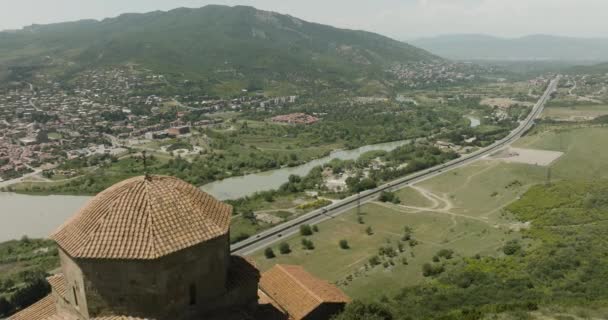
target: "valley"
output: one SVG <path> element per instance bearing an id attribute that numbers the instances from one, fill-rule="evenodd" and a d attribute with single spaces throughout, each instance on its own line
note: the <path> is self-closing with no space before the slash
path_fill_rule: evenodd
<path id="1" fill-rule="evenodd" d="M 191 319 L 196 312 L 238 310 L 236 319 L 271 319 L 266 310 L 275 311 L 273 319 L 304 319 L 313 312 L 327 312 L 319 320 L 598 320 L 608 318 L 608 291 L 602 286 L 608 276 L 608 200 L 608 69 L 602 54 L 608 52 L 606 39 L 535 35 L 513 38 L 478 35 L 446 35 L 403 42 L 372 32 L 339 28 L 247 6 L 208 5 L 204 7 L 126 14 L 104 19 L 33 25 L 0 33 L 0 255 L 0 318 L 36 309 L 49 298 L 63 297 L 46 306 L 58 315 L 64 307 L 74 307 L 82 320 L 123 311 L 146 316 L 152 300 L 162 317 Z M 113 285 L 107 297 L 96 296 L 92 283 Z M 82 268 L 77 282 L 65 268 Z M 102 267 L 116 261 L 124 274 Z M 45 239 L 59 227 L 61 235 Z M 100 261 L 99 269 L 82 271 Z M 62 288 L 59 277 L 71 278 Z M 121 307 L 142 302 L 133 310 Z"/>

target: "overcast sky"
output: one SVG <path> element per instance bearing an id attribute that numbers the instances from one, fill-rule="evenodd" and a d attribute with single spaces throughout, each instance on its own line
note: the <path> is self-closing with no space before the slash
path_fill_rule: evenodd
<path id="1" fill-rule="evenodd" d="M 348 28 L 370 30 L 402 40 L 441 34 L 468 33 L 481 33 L 512 37 L 530 34 L 550 34 L 591 37 L 608 37 L 608 0 L 217 0 L 213 1 L 197 0 L 0 0 L 0 30 L 20 28 L 27 25 L 77 20 L 88 18 L 102 19 L 128 12 L 145 12 L 157 10 L 167 10 L 178 7 L 200 7 L 208 4 L 247 5 L 288 14 L 310 21 Z"/>

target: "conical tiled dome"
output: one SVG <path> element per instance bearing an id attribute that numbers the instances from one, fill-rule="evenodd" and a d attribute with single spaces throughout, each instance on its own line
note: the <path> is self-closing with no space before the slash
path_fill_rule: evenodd
<path id="1" fill-rule="evenodd" d="M 71 256 L 77 258 L 110 259 L 155 259 L 226 234 L 229 229 L 232 208 L 180 179 L 164 176 L 141 177 L 126 180 L 107 189 L 88 202 L 79 212 L 56 231 L 51 237 L 64 250 Z"/>

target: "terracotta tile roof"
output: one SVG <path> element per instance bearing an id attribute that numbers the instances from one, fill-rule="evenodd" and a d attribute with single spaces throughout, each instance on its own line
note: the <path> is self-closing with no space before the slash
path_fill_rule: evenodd
<path id="1" fill-rule="evenodd" d="M 62 273 L 48 277 L 47 280 L 52 288 L 56 293 L 62 297 L 66 297 L 67 288 L 67 284 L 65 278 Z"/>
<path id="2" fill-rule="evenodd" d="M 217 237 L 227 233 L 229 229 L 232 207 L 219 201 L 195 187 L 179 179 L 165 176 L 153 176 L 146 178 L 142 176 L 126 180 L 107 189 L 88 202 L 79 212 L 62 226 L 51 236 L 70 256 L 79 258 L 120 259 L 155 259 Z"/>
<path id="3" fill-rule="evenodd" d="M 283 310 L 280 305 L 261 290 L 258 290 L 258 306 L 255 311 L 254 318 L 260 320 L 287 320 L 289 319 L 287 311 Z"/>
<path id="4" fill-rule="evenodd" d="M 57 316 L 57 310 L 55 304 L 55 299 L 51 293 L 45 297 L 27 308 L 23 310 L 8 318 L 8 320 L 62 320 L 62 318 Z"/>
<path id="5" fill-rule="evenodd" d="M 260 289 L 271 299 L 275 301 L 289 314 L 291 318 L 298 320 L 303 318 L 324 303 L 346 303 L 350 301 L 349 297 L 344 294 L 340 289 L 326 281 L 317 278 L 307 272 L 301 266 L 283 265 L 277 265 L 263 273 L 260 282 Z"/>

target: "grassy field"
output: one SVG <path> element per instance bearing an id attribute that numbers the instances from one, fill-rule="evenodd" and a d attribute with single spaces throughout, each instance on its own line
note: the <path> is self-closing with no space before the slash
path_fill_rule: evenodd
<path id="1" fill-rule="evenodd" d="M 357 298 L 369 298 L 391 293 L 401 286 L 419 283 L 424 279 L 421 273 L 422 265 L 427 262 L 442 248 L 454 249 L 459 255 L 494 254 L 506 239 L 510 239 L 516 236 L 482 221 L 421 211 L 415 212 L 390 205 L 374 203 L 363 206 L 365 224 L 359 224 L 356 211 L 349 212 L 319 226 L 320 231 L 309 238 L 313 241 L 316 249 L 308 251 L 302 248 L 300 235 L 287 240 L 292 250 L 291 254 L 281 255 L 275 247 L 276 259 L 266 259 L 261 252 L 254 256 L 260 267 L 264 270 L 277 263 L 298 264 L 322 278 L 339 283 L 348 294 Z M 369 259 L 377 254 L 380 247 L 389 245 L 396 248 L 402 237 L 405 225 L 413 228 L 413 238 L 420 243 L 412 248 L 409 244 L 404 242 L 406 251 L 393 258 L 395 266 L 387 268 L 381 265 L 366 270 Z M 338 242 L 343 239 L 347 240 L 351 249 L 341 249 Z M 365 231 L 368 226 L 372 226 L 373 234 L 369 236 Z M 407 265 L 403 265 L 403 258 L 407 259 Z M 330 259 L 332 264 L 326 264 Z"/>
<path id="2" fill-rule="evenodd" d="M 353 298 L 376 298 L 383 294 L 389 295 L 404 286 L 419 284 L 425 281 L 421 271 L 422 264 L 430 262 L 439 249 L 454 249 L 456 256 L 499 256 L 503 254 L 501 249 L 506 241 L 520 237 L 518 230 L 528 227 L 505 212 L 504 208 L 517 200 L 533 185 L 546 182 L 549 171 L 547 167 L 503 162 L 496 160 L 484 160 L 444 174 L 414 186 L 395 192 L 401 200 L 401 205 L 373 202 L 362 207 L 364 224 L 360 224 L 355 210 L 319 225 L 320 231 L 309 238 L 314 242 L 315 250 L 304 250 L 301 244 L 302 236 L 295 236 L 286 240 L 293 251 L 286 255 L 280 255 L 277 244 L 273 249 L 278 257 L 267 260 L 261 251 L 253 256 L 263 270 L 277 263 L 299 264 L 320 277 L 339 284 Z M 608 147 L 608 128 L 573 128 L 552 126 L 538 128 L 535 133 L 518 141 L 516 147 L 561 151 L 566 153 L 552 165 L 550 172 L 552 181 L 563 179 L 590 179 L 608 176 Z M 401 238 L 405 225 L 413 228 L 413 237 L 420 243 L 411 249 L 406 242 L 406 250 L 393 259 L 396 265 L 386 268 L 381 265 L 369 269 L 369 259 L 378 253 L 379 247 L 389 245 L 396 247 Z M 338 242 L 343 239 L 347 240 L 350 246 L 348 250 L 341 249 Z M 370 225 L 375 233 L 370 236 L 364 230 Z M 407 266 L 400 261 L 407 258 Z"/>
<path id="3" fill-rule="evenodd" d="M 525 137 L 517 142 L 515 146 L 520 147 L 547 150 L 560 151 L 566 153 L 551 168 L 551 174 L 554 179 L 572 179 L 576 180 L 585 179 L 593 179 L 608 178 L 608 147 L 608 127 L 602 127 L 584 128 L 578 127 L 551 127 L 540 129 L 538 133 L 534 135 Z"/>
<path id="4" fill-rule="evenodd" d="M 551 119 L 558 120 L 578 121 L 591 119 L 604 115 L 608 115 L 608 105 L 574 105 L 571 107 L 550 107 L 546 109 L 542 117 Z"/>

